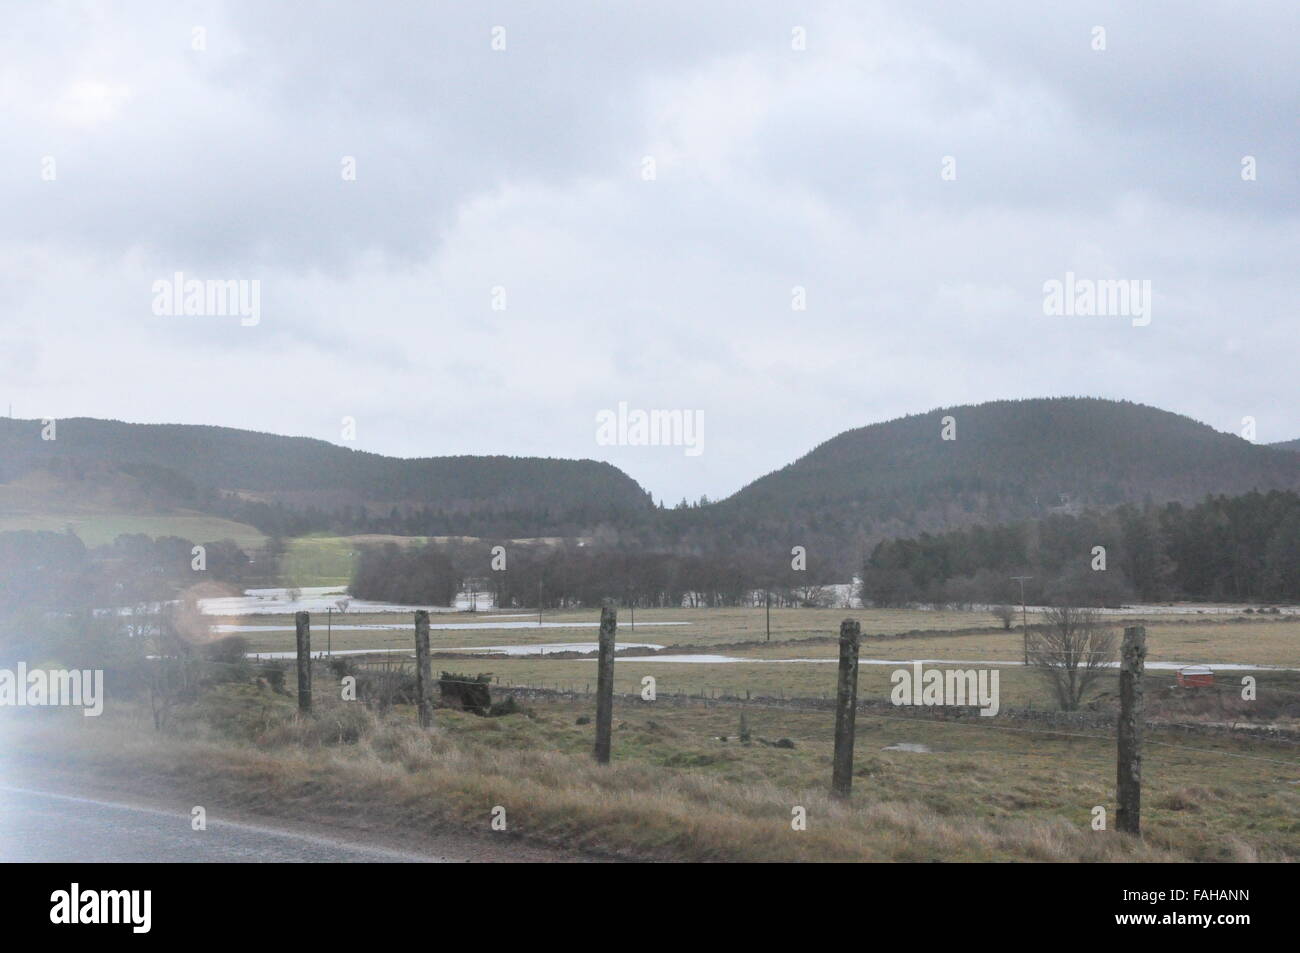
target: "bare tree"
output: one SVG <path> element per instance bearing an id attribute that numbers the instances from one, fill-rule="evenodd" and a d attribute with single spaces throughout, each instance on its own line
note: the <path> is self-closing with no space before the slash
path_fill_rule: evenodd
<path id="1" fill-rule="evenodd" d="M 804 584 L 794 587 L 792 592 L 793 598 L 797 605 L 808 608 L 829 607 L 833 601 L 834 593 L 821 584 Z"/>
<path id="2" fill-rule="evenodd" d="M 1005 604 L 994 606 L 991 611 L 995 618 L 1002 623 L 1004 630 L 1010 630 L 1015 617 L 1015 611 L 1012 606 Z"/>
<path id="3" fill-rule="evenodd" d="M 149 684 L 149 697 L 155 730 L 161 731 L 167 727 L 173 710 L 180 702 L 192 700 L 196 696 L 199 678 L 198 667 L 190 644 L 180 633 L 175 623 L 174 613 L 163 607 L 156 607 L 141 620 L 137 615 L 136 629 L 147 638 L 152 637 L 155 654 L 145 660 L 150 665 Z M 148 642 L 142 640 L 141 648 L 147 648 Z"/>
<path id="4" fill-rule="evenodd" d="M 1116 636 L 1113 630 L 1105 629 L 1096 610 L 1060 606 L 1046 609 L 1043 614 L 1043 624 L 1034 628 L 1028 635 L 1028 664 L 1038 669 L 1047 679 L 1062 711 L 1076 711 L 1085 695 L 1115 659 Z"/>

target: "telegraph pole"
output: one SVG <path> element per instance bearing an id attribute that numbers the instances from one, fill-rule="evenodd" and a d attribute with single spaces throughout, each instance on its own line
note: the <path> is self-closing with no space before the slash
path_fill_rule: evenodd
<path id="1" fill-rule="evenodd" d="M 1025 581 L 1034 578 L 1029 576 L 1020 576 L 1016 577 L 1011 577 L 1012 580 L 1019 581 L 1022 600 L 1022 629 L 1024 652 L 1024 663 L 1027 665 L 1029 661 L 1028 655 L 1027 620 L 1027 612 L 1025 603 L 1024 584 Z"/>

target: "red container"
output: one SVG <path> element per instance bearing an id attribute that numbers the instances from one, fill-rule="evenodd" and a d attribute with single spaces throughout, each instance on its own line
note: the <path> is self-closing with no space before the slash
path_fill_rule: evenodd
<path id="1" fill-rule="evenodd" d="M 1211 687 L 1214 683 L 1213 671 L 1207 666 L 1200 665 L 1186 667 L 1177 672 L 1177 683 L 1183 687 Z"/>

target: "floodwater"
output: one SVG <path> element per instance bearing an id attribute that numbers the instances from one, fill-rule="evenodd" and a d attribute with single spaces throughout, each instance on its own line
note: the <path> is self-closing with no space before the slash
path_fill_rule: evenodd
<path id="1" fill-rule="evenodd" d="M 248 589 L 242 596 L 212 598 L 199 600 L 200 611 L 207 615 L 230 616 L 288 613 L 299 611 L 323 612 L 336 608 L 340 599 L 349 599 L 348 612 L 411 612 L 417 609 L 424 609 L 432 613 L 462 612 L 470 609 L 491 610 L 493 606 L 491 594 L 486 592 L 460 592 L 451 606 L 407 605 L 367 601 L 348 597 L 344 586 L 323 587 L 301 587 L 297 600 L 289 600 L 287 588 Z M 1172 605 L 1144 604 L 1128 605 L 1118 609 L 1097 609 L 1102 616 L 1170 615 L 1240 615 L 1247 606 L 1241 605 L 1209 604 L 1185 604 Z M 846 604 L 848 585 L 826 587 L 837 592 L 837 605 Z M 1281 606 L 1278 615 L 1300 615 L 1300 606 Z M 1028 612 L 1038 614 L 1045 610 L 1043 606 L 1026 606 Z M 971 612 L 988 612 L 991 606 L 973 606 Z M 498 616 L 502 618 L 523 618 L 531 612 Z M 921 611 L 942 611 L 930 606 L 917 606 Z M 855 599 L 852 606 L 859 608 L 859 602 Z"/>
<path id="2" fill-rule="evenodd" d="M 430 623 L 429 630 L 458 630 L 545 629 L 566 629 L 599 628 L 599 621 L 545 622 L 522 622 Z M 220 624 L 212 626 L 213 631 L 220 634 L 250 633 L 291 632 L 295 631 L 292 625 L 257 625 Z M 413 631 L 413 625 L 410 621 L 392 624 L 333 624 L 328 626 L 329 631 Z M 684 626 L 693 624 L 689 622 L 642 622 L 638 627 Z M 318 632 L 327 628 L 318 621 L 313 628 Z"/>
<path id="3" fill-rule="evenodd" d="M 838 664 L 838 657 L 800 658 L 752 658 L 703 653 L 630 656 L 619 656 L 620 662 L 683 664 Z M 596 653 L 599 643 L 591 642 L 483 646 L 431 647 L 432 652 L 458 652 L 513 656 L 545 655 L 562 652 Z M 859 664 L 899 668 L 918 663 L 934 667 L 975 667 L 988 668 L 1021 667 L 1025 662 L 1012 660 L 913 659 L 884 659 L 860 658 Z M 1208 667 L 1215 672 L 1242 671 L 1271 671 L 1296 672 L 1300 669 L 1277 666 L 1230 663 L 1214 663 Z M 413 654 L 413 647 L 335 650 L 332 654 L 336 656 L 403 653 L 409 656 Z M 1147 661 L 1145 669 L 1176 671 L 1197 663 L 1173 661 Z M 296 651 L 273 651 L 247 654 L 260 659 L 296 659 Z M 617 642 L 616 649 L 663 649 L 662 645 L 650 643 Z M 230 631 L 262 631 L 262 627 L 224 627 Z M 317 658 L 326 657 L 325 651 L 315 651 L 311 654 Z M 362 628 L 389 628 L 382 625 Z M 466 628 L 452 625 L 440 628 Z M 1111 663 L 1106 667 L 1118 667 L 1118 663 Z"/>
<path id="4" fill-rule="evenodd" d="M 470 609 L 489 610 L 494 607 L 490 593 L 459 593 L 453 606 L 407 605 L 375 602 L 347 597 L 346 587 L 301 587 L 298 599 L 289 599 L 287 588 L 248 589 L 243 596 L 217 597 L 198 600 L 200 612 L 206 615 L 229 616 L 293 613 L 299 611 L 323 613 L 331 609 L 341 612 L 337 603 L 347 599 L 347 612 L 411 612 L 421 609 L 434 613 L 464 612 Z M 500 616 L 504 618 L 522 618 L 534 613 L 518 613 Z"/>
<path id="5" fill-rule="evenodd" d="M 818 664 L 838 664 L 838 657 L 773 659 L 769 658 L 749 658 L 701 654 L 697 655 L 668 655 L 620 657 L 620 661 L 658 662 L 692 664 L 726 664 L 739 663 L 788 664 L 795 663 Z M 1009 660 L 908 659 L 880 659 L 860 658 L 859 664 L 897 667 L 908 666 L 916 662 L 926 665 L 947 667 L 970 666 L 993 668 L 1023 666 L 1024 662 Z M 1229 671 L 1277 671 L 1294 672 L 1300 669 L 1277 666 L 1228 663 L 1214 663 L 1209 666 L 1214 672 Z M 1147 661 L 1144 667 L 1149 670 L 1179 670 L 1198 663 L 1171 661 L 1167 662 Z M 1118 667 L 1118 663 L 1111 663 L 1106 667 Z"/>
<path id="6" fill-rule="evenodd" d="M 431 653 L 458 652 L 479 654 L 517 656 L 543 655 L 561 652 L 588 653 L 598 651 L 599 645 L 594 642 L 575 642 L 520 645 L 486 646 L 431 647 Z M 369 649 L 352 649 L 333 651 L 332 656 L 403 653 L 408 656 L 415 655 L 412 647 Z M 274 652 L 248 653 L 248 657 L 260 659 L 296 659 L 296 651 L 276 651 Z M 650 643 L 618 643 L 616 649 L 662 649 L 662 645 Z M 327 657 L 327 653 L 322 651 L 311 653 L 316 658 Z"/>

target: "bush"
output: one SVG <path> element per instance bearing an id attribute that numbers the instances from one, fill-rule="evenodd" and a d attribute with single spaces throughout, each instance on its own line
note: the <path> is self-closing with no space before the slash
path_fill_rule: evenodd
<path id="1" fill-rule="evenodd" d="M 386 664 L 380 669 L 367 668 L 348 673 L 356 676 L 357 698 L 367 705 L 381 712 L 385 711 L 395 704 L 414 704 L 418 701 L 416 675 L 401 665 Z"/>
<path id="2" fill-rule="evenodd" d="M 282 666 L 274 664 L 268 664 L 263 667 L 261 671 L 261 675 L 275 692 L 280 693 L 285 693 L 285 672 Z"/>
<path id="3" fill-rule="evenodd" d="M 205 655 L 209 661 L 233 665 L 242 664 L 249 651 L 249 642 L 245 637 L 238 635 L 231 635 L 208 644 L 205 650 Z"/>
<path id="4" fill-rule="evenodd" d="M 498 717 L 520 713 L 523 709 L 518 705 L 513 695 L 509 695 L 502 701 L 492 703 L 487 713 L 489 717 Z"/>
<path id="5" fill-rule="evenodd" d="M 489 715 L 493 708 L 489 686 L 491 674 L 481 674 L 474 676 L 443 671 L 439 681 L 443 703 L 448 706 L 468 711 L 481 715 Z"/>
<path id="6" fill-rule="evenodd" d="M 355 744 L 372 731 L 376 725 L 375 717 L 363 706 L 358 704 L 348 704 L 322 713 L 306 715 L 295 712 L 276 713 L 269 721 L 256 741 L 261 744 L 270 746 L 295 745 L 306 747 L 324 747 Z"/>

